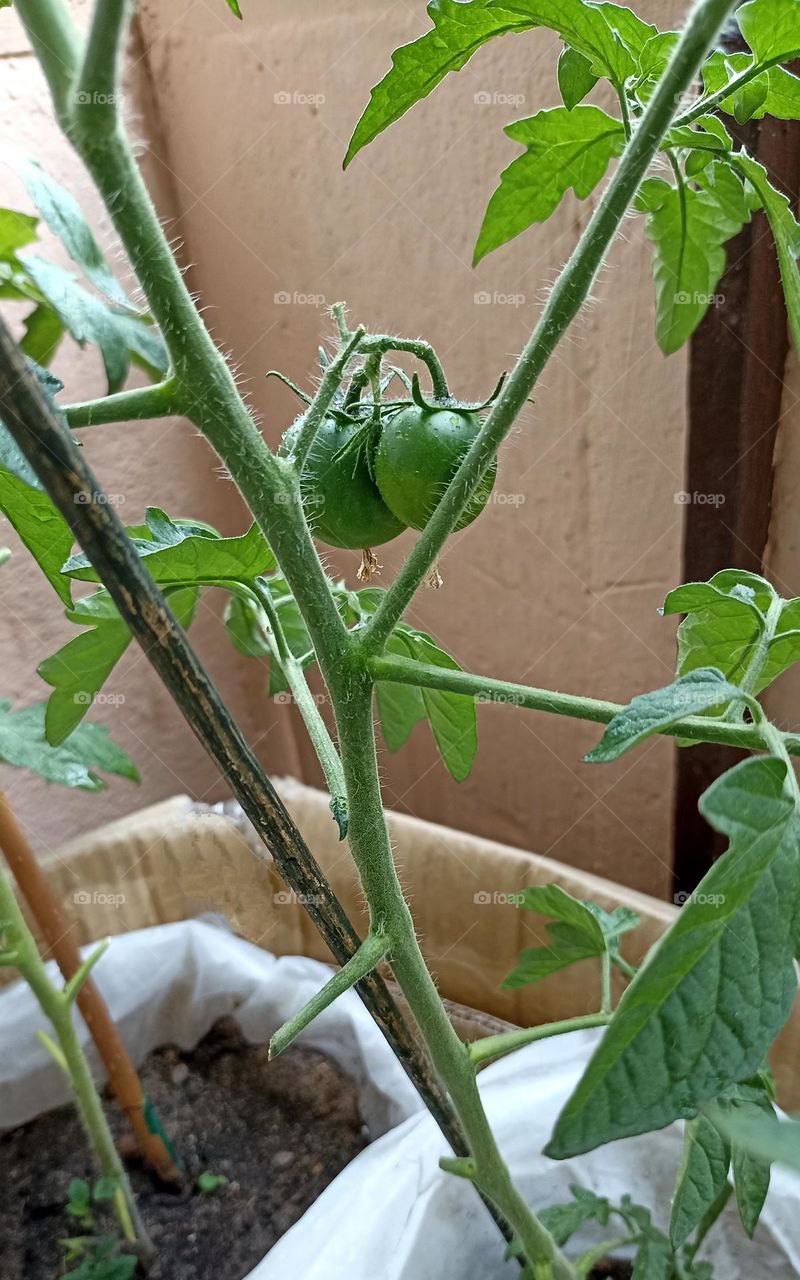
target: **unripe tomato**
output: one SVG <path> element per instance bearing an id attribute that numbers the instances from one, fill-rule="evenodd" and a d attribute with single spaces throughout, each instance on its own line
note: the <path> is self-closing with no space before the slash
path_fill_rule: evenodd
<path id="1" fill-rule="evenodd" d="M 419 530 L 424 527 L 482 424 L 476 412 L 455 407 L 414 404 L 385 419 L 375 454 L 374 463 L 375 478 L 383 500 L 394 515 L 410 527 Z M 470 500 L 455 529 L 462 529 L 473 521 L 486 505 L 496 478 L 496 461 L 492 461 Z"/>
<path id="2" fill-rule="evenodd" d="M 368 444 L 364 424 L 348 421 L 345 417 L 333 415 L 323 419 L 301 475 L 301 488 L 306 516 L 314 536 L 331 546 L 357 550 L 377 547 L 390 541 L 404 531 L 406 525 L 388 509 L 372 477 L 367 458 Z M 282 452 L 290 453 L 299 428 L 298 424 L 293 424 L 284 435 Z M 354 439 L 359 432 L 363 433 L 361 444 Z"/>

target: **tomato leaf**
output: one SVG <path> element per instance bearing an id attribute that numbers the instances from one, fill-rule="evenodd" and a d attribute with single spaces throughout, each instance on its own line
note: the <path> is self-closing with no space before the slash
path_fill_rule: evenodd
<path id="1" fill-rule="evenodd" d="M 149 539 L 134 539 L 134 544 L 148 571 L 158 584 L 187 585 L 233 581 L 246 582 L 276 567 L 275 558 L 255 523 L 244 535 L 223 538 L 207 527 L 187 522 L 174 522 L 153 507 L 148 512 Z M 70 558 L 63 566 L 64 575 L 83 581 L 97 582 L 99 577 L 85 555 L 80 554 Z"/>
<path id="2" fill-rule="evenodd" d="M 231 593 L 226 604 L 223 618 L 225 627 L 234 646 L 243 656 L 261 658 L 270 656 L 271 651 L 260 623 L 260 609 L 254 600 Z"/>
<path id="3" fill-rule="evenodd" d="M 683 182 L 676 188 L 663 181 L 651 181 L 647 189 L 649 194 L 646 233 L 654 246 L 653 275 L 656 293 L 656 337 L 661 350 L 668 355 L 677 351 L 694 331 L 711 303 L 725 264 L 724 243 L 738 232 L 746 218 L 746 210 L 742 208 L 742 217 L 736 216 L 728 200 L 720 199 L 714 189 L 698 189 Z"/>
<path id="4" fill-rule="evenodd" d="M 597 83 L 600 78 L 594 73 L 590 60 L 577 50 L 565 45 L 559 58 L 557 72 L 559 89 L 565 108 L 570 111 L 582 101 Z"/>
<path id="5" fill-rule="evenodd" d="M 782 119 L 800 119 L 800 79 L 784 68 L 774 65 L 755 77 L 746 87 L 756 86 L 756 92 L 760 100 L 750 118 L 760 119 L 767 115 Z M 754 64 L 753 55 L 745 53 L 725 53 L 715 50 L 703 65 L 702 72 L 705 93 L 714 94 L 721 90 L 734 78 L 749 70 Z M 718 110 L 732 116 L 736 115 L 736 104 L 734 94 L 720 101 Z"/>
<path id="6" fill-rule="evenodd" d="M 608 1029 L 558 1120 L 546 1154 L 561 1159 L 624 1137 L 659 1129 L 678 1117 L 689 1117 L 729 1085 L 754 1075 L 790 1011 L 796 990 L 793 925 L 798 899 L 798 820 L 793 801 L 785 791 L 786 765 L 776 758 L 747 759 L 717 780 L 702 797 L 700 807 L 705 818 L 731 841 L 727 853 L 715 863 L 624 993 Z"/>
<path id="7" fill-rule="evenodd" d="M 746 1114 L 733 1113 L 729 1120 L 727 1132 L 742 1150 L 763 1161 L 781 1163 L 800 1173 L 800 1121 L 785 1121 L 776 1123 L 764 1114 L 751 1112 Z"/>
<path id="8" fill-rule="evenodd" d="M 241 20 L 243 16 L 241 10 L 238 0 L 226 0 L 226 3 L 229 9 L 235 16 Z"/>
<path id="9" fill-rule="evenodd" d="M 757 64 L 789 61 L 800 56 L 800 23 L 797 0 L 750 0 L 736 11 L 736 17 L 741 33 L 752 51 Z"/>
<path id="10" fill-rule="evenodd" d="M 583 757 L 585 763 L 605 763 L 615 759 L 656 732 L 677 723 L 685 717 L 724 706 L 734 700 L 738 693 L 736 686 L 729 683 L 717 668 L 701 667 L 681 676 L 668 686 L 634 697 L 628 705 L 615 715 L 607 726 L 599 743 Z"/>
<path id="11" fill-rule="evenodd" d="M 44 172 L 38 163 L 26 158 L 15 167 L 30 196 L 48 227 L 61 241 L 70 257 L 99 292 L 116 305 L 132 309 L 132 304 L 111 272 L 95 239 L 77 203 L 72 196 Z"/>
<path id="12" fill-rule="evenodd" d="M 40 568 L 63 602 L 68 605 L 72 602 L 70 584 L 61 574 L 61 567 L 72 546 L 73 534 L 45 492 L 28 484 L 25 468 L 21 468 L 23 477 L 14 474 L 3 466 L 0 470 L 0 509 L 37 562 Z M 9 452 L 3 450 L 6 458 Z"/>
<path id="13" fill-rule="evenodd" d="M 547 220 L 571 187 L 579 199 L 588 196 L 603 176 L 611 158 L 621 152 L 625 139 L 622 124 L 594 106 L 577 106 L 572 110 L 562 107 L 544 111 L 505 127 L 506 135 L 525 146 L 526 151 L 502 172 L 499 186 L 490 200 L 475 248 L 474 263 L 479 262 L 486 254 L 507 242 L 535 222 Z"/>
<path id="14" fill-rule="evenodd" d="M 477 720 L 475 703 L 472 697 L 424 687 L 421 691 L 425 710 L 437 748 L 448 771 L 457 782 L 463 781 L 470 773 L 477 749 Z M 418 661 L 451 670 L 461 670 L 455 660 L 435 645 L 427 636 L 415 635 L 412 642 L 413 657 Z"/>
<path id="15" fill-rule="evenodd" d="M 84 717 L 130 643 L 131 635 L 129 628 L 119 615 L 108 593 L 103 590 L 79 602 L 67 611 L 67 618 L 79 625 L 90 626 L 38 665 L 38 675 L 54 689 L 47 702 L 45 724 L 46 740 L 54 746 L 62 744 Z M 198 596 L 197 589 L 178 590 L 170 597 L 170 605 L 180 625 L 188 626 L 193 616 Z"/>
<path id="16" fill-rule="evenodd" d="M 448 73 L 460 70 L 480 47 L 497 36 L 546 26 L 559 34 L 565 43 L 588 59 L 595 75 L 608 77 L 620 87 L 636 68 L 635 58 L 657 29 L 641 20 L 627 8 L 608 3 L 594 4 L 581 0 L 514 0 L 504 5 L 501 0 L 432 0 L 427 10 L 434 29 L 393 53 L 391 70 L 372 91 L 369 102 L 355 128 L 344 160 L 345 168 L 362 148 L 419 101 L 429 95 Z"/>
<path id="17" fill-rule="evenodd" d="M 576 899 L 555 884 L 529 887 L 518 896 L 518 906 L 542 915 L 550 921 L 547 926 L 548 943 L 541 947 L 524 949 L 520 954 L 518 965 L 503 982 L 502 989 L 513 989 L 539 980 L 576 962 L 616 952 L 620 934 L 633 928 L 640 922 L 635 913 L 622 907 L 609 914 L 593 903 Z"/>
<path id="18" fill-rule="evenodd" d="M 796 351 L 800 351 L 800 277 L 797 260 L 800 255 L 800 226 L 795 218 L 787 197 L 771 185 L 765 168 L 742 150 L 734 158 L 734 163 L 750 184 L 769 222 L 776 248 L 790 328 Z"/>
<path id="19" fill-rule="evenodd" d="M 410 685 L 378 681 L 375 687 L 376 701 L 384 740 L 388 751 L 396 752 L 405 744 L 412 730 L 417 723 L 428 717 L 421 689 Z M 414 656 L 413 650 L 402 633 L 396 631 L 387 640 L 385 651 L 411 660 Z"/>
<path id="20" fill-rule="evenodd" d="M 44 731 L 45 704 L 38 704 L 13 712 L 9 701 L 0 702 L 0 760 L 9 765 L 31 771 L 48 781 L 86 790 L 103 790 L 106 784 L 97 773 L 108 773 L 139 782 L 139 775 L 132 761 L 108 736 L 108 731 L 104 726 L 87 723 L 80 725 L 60 746 L 54 747 L 47 742 Z"/>
<path id="21" fill-rule="evenodd" d="M 709 1109 L 686 1123 L 684 1134 L 684 1148 L 680 1167 L 678 1172 L 670 1219 L 670 1238 L 674 1249 L 679 1248 L 700 1223 L 726 1187 L 731 1155 L 730 1143 L 714 1122 L 715 1109 L 712 1103 Z"/>
<path id="22" fill-rule="evenodd" d="M 741 1223 L 746 1234 L 752 1238 L 763 1208 L 769 1188 L 771 1177 L 771 1162 L 734 1141 L 732 1152 L 732 1167 L 735 1193 Z M 736 1100 L 730 1104 L 732 1111 L 746 1122 L 760 1116 L 764 1124 L 778 1128 L 778 1121 L 771 1103 L 766 1100 L 762 1103 Z"/>

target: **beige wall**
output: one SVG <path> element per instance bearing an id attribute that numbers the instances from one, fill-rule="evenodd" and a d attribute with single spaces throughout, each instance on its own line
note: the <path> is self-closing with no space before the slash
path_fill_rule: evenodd
<path id="1" fill-rule="evenodd" d="M 145 161 L 165 216 L 172 218 L 213 332 L 239 363 L 242 379 L 273 443 L 296 412 L 290 393 L 262 375 L 275 365 L 302 383 L 314 376 L 316 346 L 330 328 L 323 304 L 346 298 L 353 317 L 376 329 L 426 336 L 436 345 L 458 395 L 484 396 L 523 345 L 543 295 L 586 222 L 592 203 L 567 199 L 554 217 L 471 270 L 470 259 L 477 227 L 499 171 L 517 152 L 501 133 L 506 120 L 556 103 L 555 42 L 544 32 L 497 41 L 341 173 L 341 161 L 350 129 L 395 46 L 425 29 L 424 6 L 366 0 L 321 6 L 311 0 L 262 0 L 237 24 L 221 2 L 142 0 L 131 76 L 137 132 L 155 145 Z M 662 359 L 654 343 L 649 259 L 638 222 L 631 222 L 611 255 L 590 305 L 552 362 L 502 454 L 497 500 L 477 525 L 453 538 L 442 560 L 445 588 L 419 598 L 410 615 L 470 669 L 567 690 L 621 699 L 667 680 L 673 669 L 674 626 L 655 611 L 679 576 L 681 524 L 673 494 L 683 487 L 685 358 Z M 388 802 L 400 809 L 529 848 L 662 895 L 668 891 L 673 753 L 670 743 L 656 741 L 619 765 L 594 770 L 579 763 L 595 728 L 486 706 L 479 711 L 481 746 L 472 777 L 459 787 L 446 776 L 421 725 L 404 753 L 382 760 Z M 108 490 L 126 492 L 125 514 L 138 519 L 145 497 L 236 531 L 243 521 L 231 485 L 212 481 L 213 463 L 185 423 L 114 427 L 85 433 L 88 452 Z M 146 800 L 178 790 L 217 794 L 213 773 L 137 654 L 129 654 L 120 688 L 127 695 L 114 730 L 144 767 Z M 212 618 L 204 614 L 196 634 L 201 651 L 255 738 L 272 770 L 316 777 L 304 744 L 296 755 L 285 716 L 261 698 L 259 669 L 234 656 Z M 34 662 L 54 647 L 53 606 L 45 591 L 18 593 L 22 565 L 2 591 L 13 616 L 2 637 L 6 691 L 22 699 L 37 696 Z M 0 70 L 18 88 L 5 124 L 29 148 L 82 199 L 86 182 L 53 134 L 32 59 L 14 56 Z M 45 804 L 39 783 L 13 780 L 14 797 L 42 841 L 87 827 L 140 801 L 121 784 L 101 801 L 51 791 Z M 68 383 L 80 396 L 98 388 L 94 358 L 88 355 Z M 679 20 L 683 5 L 641 4 L 663 26 Z M 386 581 L 411 541 L 408 535 L 384 551 Z M 331 567 L 354 583 L 355 556 L 331 556 Z M 519 107 L 475 102 L 481 93 L 523 96 Z"/>

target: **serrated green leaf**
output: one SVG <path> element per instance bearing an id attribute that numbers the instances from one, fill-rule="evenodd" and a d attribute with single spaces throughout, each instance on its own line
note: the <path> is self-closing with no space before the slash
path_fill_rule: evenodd
<path id="1" fill-rule="evenodd" d="M 344 160 L 345 168 L 359 151 L 418 102 L 430 94 L 449 72 L 460 70 L 480 47 L 497 36 L 546 26 L 556 32 L 565 43 L 588 58 L 596 75 L 608 76 L 619 87 L 635 70 L 637 54 L 657 31 L 625 7 L 612 4 L 594 4 L 581 0 L 513 0 L 504 6 L 501 0 L 433 0 L 427 10 L 434 28 L 415 41 L 394 51 L 390 71 L 371 92 L 370 100 L 355 128 Z"/>
<path id="2" fill-rule="evenodd" d="M 574 898 L 555 884 L 529 887 L 518 896 L 518 905 L 543 916 L 550 921 L 547 926 L 548 943 L 541 947 L 524 949 L 520 954 L 518 965 L 503 982 L 502 989 L 510 990 L 529 984 L 580 961 L 603 955 L 622 930 L 625 922 L 619 918 L 611 924 L 612 918 L 598 908 Z M 603 926 L 612 930 L 607 934 Z"/>
<path id="3" fill-rule="evenodd" d="M 658 80 L 663 73 L 677 44 L 679 36 L 676 32 L 656 32 L 643 46 L 637 59 L 636 78 L 633 87 L 636 96 L 643 105 L 648 101 Z"/>
<path id="4" fill-rule="evenodd" d="M 586 1223 L 593 1221 L 604 1227 L 608 1224 L 611 1208 L 609 1201 L 580 1186 L 574 1185 L 569 1188 L 574 1199 L 566 1204 L 549 1207 L 540 1212 L 540 1220 L 550 1232 L 559 1247 L 563 1247 L 576 1232 Z"/>
<path id="5" fill-rule="evenodd" d="M 593 70 L 590 60 L 583 54 L 565 44 L 560 55 L 557 68 L 558 85 L 564 105 L 568 111 L 573 110 L 591 91 L 597 83 L 599 78 Z"/>
<path id="6" fill-rule="evenodd" d="M 764 105 L 767 99 L 769 91 L 768 79 L 758 77 L 752 81 L 740 87 L 732 96 L 734 118 L 742 126 L 754 117 Z"/>
<path id="7" fill-rule="evenodd" d="M 269 657 L 271 651 L 260 624 L 261 611 L 255 601 L 232 593 L 228 599 L 224 612 L 224 625 L 234 646 L 243 656 L 260 658 Z"/>
<path id="8" fill-rule="evenodd" d="M 116 317 L 103 302 L 83 288 L 68 271 L 33 255 L 26 255 L 20 262 L 26 274 L 56 313 L 63 326 L 80 345 L 88 342 L 96 344 L 100 350 L 107 378 L 109 394 L 119 390 L 127 375 L 129 364 L 128 345 Z"/>
<path id="9" fill-rule="evenodd" d="M 60 574 L 61 567 L 72 546 L 73 538 L 71 531 L 47 495 L 4 467 L 0 467 L 0 509 L 37 562 L 40 568 L 63 602 L 67 605 L 71 603 L 70 583 Z M 1 433 L 9 445 L 13 443 L 2 428 Z M 20 454 L 20 464 L 25 463 Z M 7 450 L 4 457 L 9 457 Z"/>
<path id="10" fill-rule="evenodd" d="M 671 1280 L 674 1275 L 674 1261 L 672 1249 L 666 1237 L 659 1232 L 651 1231 L 643 1236 L 634 1261 L 631 1280 Z"/>
<path id="11" fill-rule="evenodd" d="M 52 359 L 65 330 L 56 312 L 47 303 L 41 303 L 24 320 L 24 332 L 19 344 L 22 352 L 39 365 L 47 365 Z"/>
<path id="12" fill-rule="evenodd" d="M 13 258 L 18 250 L 33 242 L 37 239 L 38 219 L 33 216 L 6 208 L 0 208 L 0 259 L 8 260 Z"/>
<path id="13" fill-rule="evenodd" d="M 505 127 L 506 136 L 526 147 L 526 151 L 505 169 L 487 208 L 474 253 L 475 264 L 489 252 L 504 244 L 534 223 L 548 219 L 570 187 L 580 200 L 589 195 L 605 173 L 610 160 L 623 150 L 625 139 L 623 125 L 596 106 L 576 106 L 572 111 L 562 107 L 544 111 Z"/>
<path id="14" fill-rule="evenodd" d="M 743 36 L 755 56 L 756 63 L 785 62 L 800 57 L 800 11 L 797 0 L 750 0 L 737 10 L 736 19 Z"/>
<path id="15" fill-rule="evenodd" d="M 54 747 L 45 738 L 45 703 L 12 712 L 8 701 L 0 704 L 0 760 L 10 766 L 27 769 L 48 781 L 80 789 L 95 791 L 104 789 L 106 784 L 97 774 L 105 772 L 139 782 L 139 775 L 132 761 L 109 737 L 107 727 L 90 723 L 81 724 L 61 745 Z"/>
<path id="16" fill-rule="evenodd" d="M 661 729 L 674 725 L 687 716 L 698 714 L 727 705 L 737 697 L 738 691 L 735 685 L 729 683 L 717 668 L 701 667 L 679 677 L 668 686 L 634 697 L 624 709 L 616 714 L 606 728 L 600 741 L 584 758 L 585 763 L 605 763 L 615 759 Z"/>
<path id="17" fill-rule="evenodd" d="M 789 1014 L 795 994 L 793 919 L 798 905 L 800 841 L 795 805 L 785 790 L 786 765 L 776 758 L 749 758 L 718 779 L 701 798 L 700 811 L 716 830 L 729 837 L 729 851 L 715 863 L 624 993 L 608 1029 L 558 1120 L 546 1153 L 559 1160 L 624 1137 L 661 1128 L 676 1118 L 689 1117 L 731 1084 L 753 1075 Z"/>
<path id="18" fill-rule="evenodd" d="M 120 617 L 111 599 L 105 591 L 101 591 L 67 611 L 67 618 L 81 625 L 92 624 L 38 666 L 38 675 L 54 689 L 47 703 L 45 726 L 47 741 L 56 747 L 72 734 L 89 709 L 131 641 L 131 634 L 127 625 Z M 193 616 L 197 601 L 197 590 L 192 587 L 171 592 L 169 604 L 180 626 L 188 626 Z"/>
<path id="19" fill-rule="evenodd" d="M 730 1117 L 727 1131 L 732 1140 L 744 1151 L 763 1162 L 773 1162 L 783 1164 L 800 1174 L 800 1121 L 786 1121 L 775 1123 L 764 1115 L 751 1113 L 746 1115 L 733 1113 Z"/>
<path id="20" fill-rule="evenodd" d="M 255 523 L 244 535 L 223 538 L 196 524 L 169 521 L 170 531 L 157 538 L 135 542 L 136 548 L 155 582 L 161 585 L 184 585 L 210 583 L 223 584 L 228 581 L 247 582 L 275 568 L 275 558 Z M 76 555 L 67 560 L 63 567 L 63 574 L 81 581 L 98 582 L 98 575 L 84 555 Z"/>
<path id="21" fill-rule="evenodd" d="M 708 1111 L 687 1122 L 685 1127 L 683 1155 L 677 1177 L 670 1222 L 670 1236 L 673 1247 L 678 1249 L 703 1220 L 726 1186 L 731 1155 L 730 1143 L 714 1122 L 715 1109 L 712 1103 Z"/>
<path id="22" fill-rule="evenodd" d="M 800 79 L 784 68 L 775 66 L 765 70 L 749 83 L 757 87 L 758 93 L 764 95 L 752 118 L 759 119 L 767 115 L 782 119 L 800 119 Z M 754 64 L 754 58 L 748 53 L 734 53 L 724 54 L 720 51 L 714 51 L 704 65 L 702 71 L 705 91 L 709 94 L 717 93 L 733 78 L 749 70 Z M 718 109 L 728 115 L 735 115 L 735 98 L 731 95 L 721 101 Z"/>
<path id="23" fill-rule="evenodd" d="M 753 1155 L 746 1150 L 734 1144 L 732 1156 L 732 1166 L 734 1181 L 734 1187 L 740 1220 L 745 1233 L 752 1239 L 759 1220 L 769 1189 L 771 1178 L 771 1167 L 769 1162 Z"/>
<path id="24" fill-rule="evenodd" d="M 796 351 L 800 351 L 800 276 L 797 259 L 800 254 L 800 226 L 795 218 L 787 197 L 772 186 L 765 168 L 742 150 L 734 158 L 734 162 L 751 185 L 768 220 L 775 243 L 791 333 Z"/>
<path id="25" fill-rule="evenodd" d="M 99 292 L 116 305 L 131 309 L 132 305 L 120 285 L 111 272 L 95 239 L 76 201 L 34 161 L 25 159 L 15 167 L 25 185 L 31 199 L 49 228 L 60 240 L 70 257 Z"/>
<path id="26" fill-rule="evenodd" d="M 389 751 L 396 752 L 405 744 L 414 726 L 427 717 L 421 689 L 412 686 L 378 681 L 375 687 L 376 702 L 384 741 Z M 413 659 L 413 651 L 402 633 L 395 632 L 387 639 L 386 652 L 408 659 Z"/>
<path id="27" fill-rule="evenodd" d="M 737 233 L 743 224 L 732 212 L 729 204 L 716 198 L 715 192 L 706 188 L 699 190 L 683 183 L 677 188 L 664 183 L 648 189 L 653 193 L 660 190 L 661 202 L 648 213 L 645 232 L 654 246 L 653 275 L 656 292 L 656 337 L 661 350 L 668 355 L 678 350 L 696 328 L 711 303 L 725 264 L 724 243 Z"/>
<path id="28" fill-rule="evenodd" d="M 477 719 L 474 697 L 423 687 L 421 691 L 424 707 L 437 748 L 448 771 L 457 782 L 464 781 L 470 773 L 477 749 Z M 422 635 L 416 635 L 412 642 L 413 657 L 418 661 L 450 670 L 462 670 L 455 660 Z"/>

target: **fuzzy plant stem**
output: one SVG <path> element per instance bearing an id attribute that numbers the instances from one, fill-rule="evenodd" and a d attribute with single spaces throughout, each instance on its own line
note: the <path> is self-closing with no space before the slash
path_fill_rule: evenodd
<path id="1" fill-rule="evenodd" d="M 123 1235 L 127 1240 L 138 1245 L 145 1261 L 153 1261 L 154 1251 L 141 1219 L 130 1184 L 115 1145 L 89 1065 L 78 1038 L 73 1021 L 73 1006 L 80 984 L 77 980 L 62 991 L 53 986 L 32 934 L 26 923 L 6 875 L 0 869 L 0 932 L 5 950 L 0 953 L 0 962 L 14 967 L 28 984 L 42 1011 L 54 1029 L 57 1039 L 56 1059 L 68 1077 L 86 1136 L 95 1157 L 99 1175 L 113 1180 L 119 1190 L 114 1202 Z M 81 972 L 86 977 L 92 964 L 86 963 Z"/>

